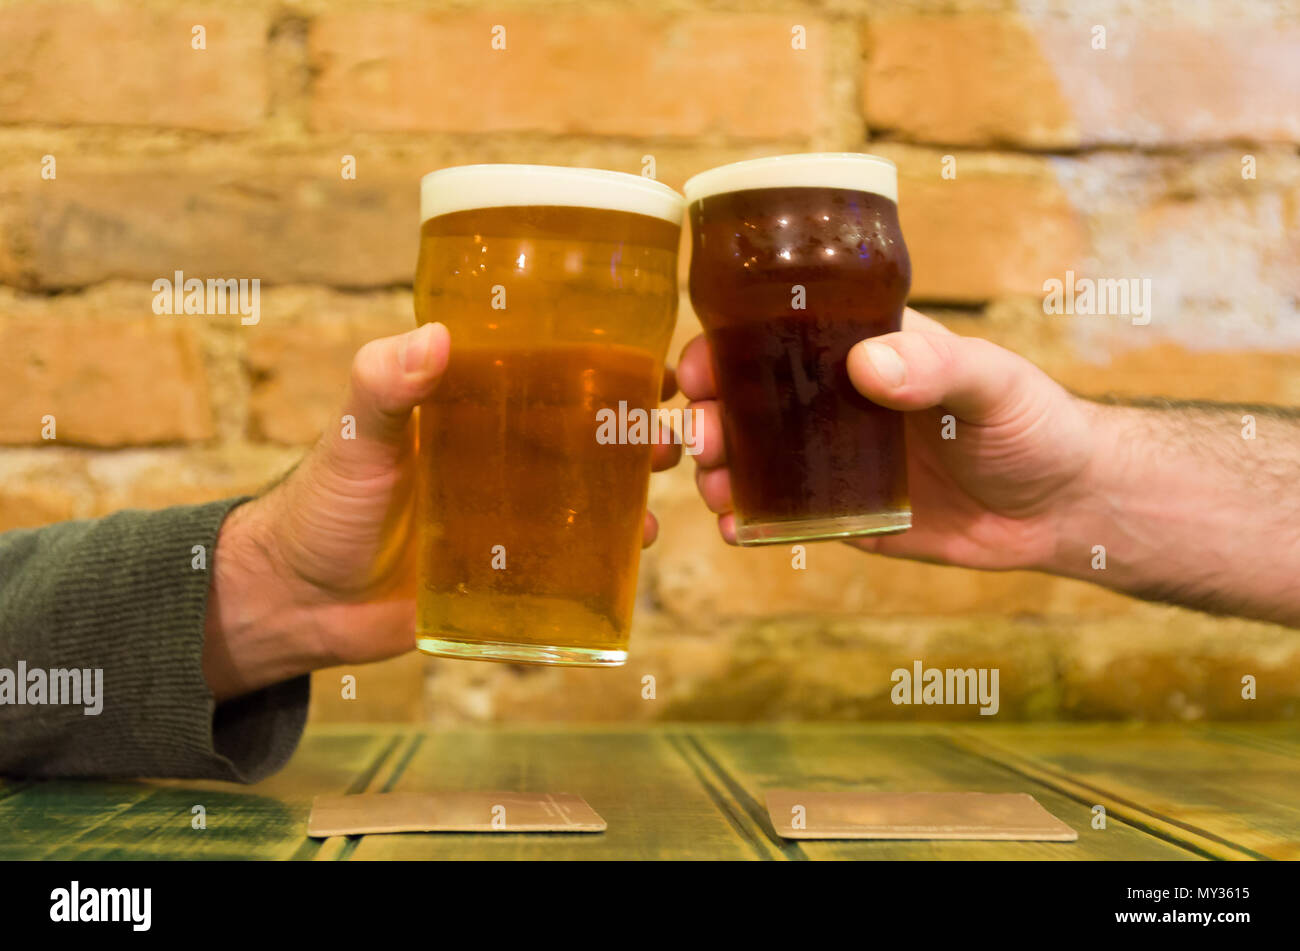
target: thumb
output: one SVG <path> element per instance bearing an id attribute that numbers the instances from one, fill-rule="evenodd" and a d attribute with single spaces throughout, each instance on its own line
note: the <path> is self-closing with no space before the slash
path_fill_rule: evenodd
<path id="1" fill-rule="evenodd" d="M 393 462 L 408 449 L 408 426 L 413 408 L 431 396 L 448 363 L 450 342 L 448 329 L 440 322 L 431 322 L 403 334 L 373 340 L 361 347 L 354 358 L 343 413 L 353 419 L 355 441 L 347 449 L 347 455 L 354 458 L 359 448 L 368 462 L 381 464 Z M 336 449 L 342 435 L 336 430 L 328 445 Z"/>
<path id="2" fill-rule="evenodd" d="M 995 418 L 1041 377 L 1045 381 L 1050 379 L 1029 361 L 984 339 L 948 333 L 900 331 L 866 339 L 853 346 L 847 358 L 848 376 L 856 389 L 876 404 L 908 412 L 942 405 L 969 422 L 988 422 Z"/>

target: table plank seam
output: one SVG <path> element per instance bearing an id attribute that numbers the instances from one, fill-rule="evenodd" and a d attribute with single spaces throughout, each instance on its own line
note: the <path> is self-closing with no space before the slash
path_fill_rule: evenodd
<path id="1" fill-rule="evenodd" d="M 699 762 L 682 735 L 669 733 L 665 737 L 668 745 L 685 763 L 711 801 L 728 823 L 760 860 L 771 861 L 774 857 L 765 846 L 765 837 L 752 828 L 747 816 L 737 812 L 725 793 L 716 786 L 709 776 L 709 764 Z M 743 810 L 743 804 L 737 802 L 733 804 Z"/>
<path id="2" fill-rule="evenodd" d="M 71 836 L 48 847 L 41 853 L 26 858 L 39 861 L 51 860 L 62 850 L 72 848 L 75 856 L 75 847 L 93 833 L 98 832 L 103 826 L 120 818 L 160 793 L 160 789 L 142 784 L 133 789 L 134 797 L 122 804 L 119 808 L 97 815 L 95 821 Z M 79 782 L 76 780 L 51 780 L 51 782 Z M 29 788 L 34 790 L 42 784 L 32 783 Z M 148 833 L 150 834 L 157 832 L 157 826 Z"/>
<path id="3" fill-rule="evenodd" d="M 678 734 L 680 745 L 677 750 L 696 772 L 711 795 L 715 794 L 713 785 L 699 770 L 708 770 L 724 788 L 730 800 L 723 796 L 723 790 L 716 790 L 717 794 L 728 807 L 724 811 L 730 815 L 729 802 L 733 802 L 744 811 L 744 815 L 736 817 L 733 821 L 742 823 L 742 831 L 762 858 L 769 861 L 774 857 L 771 852 L 783 860 L 807 861 L 809 857 L 797 842 L 788 842 L 778 837 L 769 828 L 766 809 L 754 800 L 693 734 Z M 699 759 L 699 766 L 692 762 L 693 757 Z"/>
<path id="4" fill-rule="evenodd" d="M 369 765 L 354 778 L 345 791 L 344 795 L 352 795 L 364 792 L 385 763 L 401 744 L 403 738 L 400 734 L 392 736 L 375 756 Z M 305 842 L 290 856 L 294 860 L 308 860 L 323 857 L 331 861 L 337 861 L 343 859 L 342 850 L 333 848 L 325 849 L 331 838 L 317 839 L 307 837 Z M 337 854 L 324 855 L 326 851 Z"/>
<path id="5" fill-rule="evenodd" d="M 427 734 L 421 730 L 407 740 L 406 747 L 395 762 L 392 772 L 387 776 L 377 792 L 382 793 L 391 792 L 426 739 Z M 349 861 L 360 845 L 364 835 L 347 836 L 334 859 L 338 861 Z M 394 744 L 400 743 L 401 737 L 394 738 Z M 358 792 L 363 791 L 367 787 L 363 786 Z M 373 774 L 366 784 L 373 780 Z"/>
<path id="6" fill-rule="evenodd" d="M 954 733 L 950 737 L 955 746 L 1013 773 L 1040 784 L 1091 808 L 1100 797 L 1122 808 L 1108 808 L 1107 814 L 1168 843 L 1204 857 L 1216 860 L 1270 860 L 1268 856 L 1232 842 L 1217 834 L 1147 808 L 1123 796 L 1079 779 L 1032 758 L 1023 756 L 983 738 L 976 738 L 964 733 Z"/>
<path id="7" fill-rule="evenodd" d="M 1294 759 L 1300 757 L 1300 750 L 1290 742 L 1272 737 L 1265 737 L 1244 731 L 1239 732 L 1231 729 L 1216 728 L 1207 731 L 1207 735 L 1210 739 L 1232 745 L 1243 745 L 1262 751 Z"/>

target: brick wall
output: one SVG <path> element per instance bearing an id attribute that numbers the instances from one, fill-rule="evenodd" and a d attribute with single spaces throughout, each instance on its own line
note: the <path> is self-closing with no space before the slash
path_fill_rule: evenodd
<path id="1" fill-rule="evenodd" d="M 334 411 L 351 353 L 366 338 L 410 326 L 419 175 L 443 165 L 504 160 L 639 170 L 646 154 L 669 185 L 721 162 L 791 150 L 871 150 L 899 163 L 902 218 L 915 269 L 914 303 L 959 329 L 1015 348 L 1079 391 L 1300 403 L 1300 4 L 966 0 L 669 3 L 425 2 L 32 3 L 0 3 L 0 519 L 0 529 L 253 491 L 289 466 Z M 338 700 L 338 670 L 319 673 L 313 715 L 321 719 L 615 719 L 917 717 L 888 703 L 889 671 L 919 658 L 933 666 L 999 666 L 1005 718 L 1233 718 L 1293 716 L 1300 705 L 1300 643 L 1292 631 L 1140 604 L 1082 584 L 1018 573 L 988 574 L 871 559 L 833 544 L 812 548 L 808 571 L 794 571 L 782 550 L 732 551 L 718 540 L 685 467 L 653 480 L 662 541 L 644 559 L 632 663 L 622 672 L 526 669 L 408 657 L 358 670 L 359 700 Z M 1044 317 L 1042 282 L 1065 274 L 1152 278 L 1153 321 Z M 153 315 L 151 282 L 181 269 L 188 275 L 261 278 L 262 321 Z M 699 330 L 684 297 L 677 346 Z M 1260 678 L 1258 701 L 1239 699 L 1242 674 Z M 57 416 L 58 440 L 41 440 L 42 415 Z M 490 49 L 492 26 L 506 26 L 507 50 Z M 970 717 L 970 709 L 921 708 L 922 715 Z M 656 675 L 657 700 L 640 698 L 644 675 Z M 339 175 L 344 155 L 356 157 L 356 180 Z M 191 48 L 193 26 L 203 26 L 206 49 Z M 806 50 L 790 48 L 794 27 L 806 34 Z"/>

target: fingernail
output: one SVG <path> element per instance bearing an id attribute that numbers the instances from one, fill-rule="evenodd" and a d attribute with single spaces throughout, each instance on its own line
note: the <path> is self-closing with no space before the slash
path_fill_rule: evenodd
<path id="1" fill-rule="evenodd" d="M 407 334 L 403 340 L 401 359 L 403 370 L 408 373 L 417 372 L 423 369 L 427 362 L 431 344 L 432 324 L 427 324 Z"/>
<path id="2" fill-rule="evenodd" d="M 906 376 L 906 365 L 897 351 L 885 344 L 865 340 L 863 344 L 867 356 L 872 366 L 883 381 L 888 385 L 895 388 L 902 385 Z"/>

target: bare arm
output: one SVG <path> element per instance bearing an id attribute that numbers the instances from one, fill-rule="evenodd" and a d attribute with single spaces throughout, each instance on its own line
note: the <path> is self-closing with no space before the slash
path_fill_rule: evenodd
<path id="1" fill-rule="evenodd" d="M 1032 569 L 1087 580 L 1146 599 L 1300 626 L 1300 412 L 1276 407 L 1145 401 L 1124 405 L 1092 401 L 1073 395 L 1024 358 L 980 338 L 962 337 L 910 309 L 901 331 L 860 342 L 848 354 L 848 372 L 857 390 L 876 403 L 905 412 L 909 487 L 915 522 L 907 533 L 851 541 L 862 550 L 898 557 L 993 570 Z M 734 541 L 730 480 L 707 344 L 701 336 L 686 346 L 679 368 L 681 388 L 701 412 L 697 484 L 725 539 Z M 1255 417 L 1255 439 L 1242 438 L 1248 415 Z"/>
<path id="2" fill-rule="evenodd" d="M 1094 581 L 1142 598 L 1184 605 L 1213 613 L 1253 617 L 1300 627 L 1300 412 L 1276 407 L 1151 400 L 1120 405 L 1086 404 L 1097 442 L 1087 479 L 1089 489 L 1061 513 L 1058 549 L 1042 568 L 1054 573 Z M 1101 567 L 1094 547 L 1104 545 L 1105 567 Z"/>

